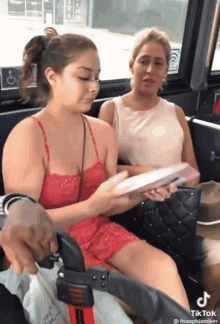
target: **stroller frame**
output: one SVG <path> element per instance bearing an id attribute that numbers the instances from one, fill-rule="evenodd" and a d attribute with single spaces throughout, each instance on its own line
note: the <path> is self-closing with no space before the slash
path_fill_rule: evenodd
<path id="1" fill-rule="evenodd" d="M 148 286 L 137 280 L 132 279 L 122 274 L 110 273 L 107 269 L 100 267 L 92 267 L 86 270 L 83 255 L 80 248 L 73 238 L 68 233 L 58 227 L 56 230 L 59 248 L 58 252 L 63 261 L 63 266 L 58 270 L 57 289 L 57 293 L 58 299 L 63 301 L 69 305 L 71 320 L 71 324 L 90 324 L 95 323 L 94 313 L 92 309 L 94 305 L 93 289 L 110 293 L 110 294 L 123 299 L 126 303 L 130 305 L 133 310 L 139 314 L 150 324 L 171 324 L 175 319 L 192 320 L 193 318 L 190 313 L 172 299 L 162 292 L 152 287 Z M 50 257 L 46 261 L 39 263 L 40 266 L 52 269 L 54 264 L 54 259 Z"/>

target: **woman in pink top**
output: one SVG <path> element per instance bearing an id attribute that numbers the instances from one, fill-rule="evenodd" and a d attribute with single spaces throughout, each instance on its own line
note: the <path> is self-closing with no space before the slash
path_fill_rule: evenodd
<path id="1" fill-rule="evenodd" d="M 119 160 L 120 159 L 129 165 L 118 165 L 118 171 L 127 170 L 130 176 L 135 175 L 152 170 L 155 168 L 181 162 L 187 162 L 193 167 L 198 169 L 190 133 L 183 110 L 178 106 L 159 97 L 158 93 L 166 79 L 166 76 L 168 71 L 171 52 L 171 47 L 166 34 L 154 27 L 140 32 L 136 37 L 136 41 L 132 51 L 129 67 L 132 74 L 131 91 L 124 95 L 113 100 L 105 102 L 101 108 L 99 117 L 115 128 L 118 139 Z M 213 260 L 213 254 L 217 248 L 217 241 L 214 241 L 203 268 L 202 269 L 202 280 L 209 293 L 212 293 L 212 298 L 210 304 L 210 308 L 214 307 L 219 299 L 220 266 L 219 261 Z M 200 179 L 197 178 L 185 184 L 188 186 L 194 186 L 198 184 Z M 208 241 L 204 239 L 204 244 L 205 248 L 210 249 L 207 245 Z"/>
<path id="2" fill-rule="evenodd" d="M 99 90 L 99 81 L 100 65 L 96 45 L 89 38 L 79 35 L 67 34 L 60 36 L 56 34 L 54 29 L 49 29 L 50 35 L 34 37 L 27 45 L 24 54 L 24 64 L 22 70 L 21 87 L 23 98 L 29 99 L 28 86 L 31 82 L 35 65 L 37 65 L 38 98 L 45 104 L 45 108 L 31 118 L 27 118 L 19 123 L 10 134 L 4 147 L 3 162 L 4 185 L 7 192 L 21 192 L 33 197 L 44 206 L 55 225 L 63 227 L 73 236 L 80 245 L 84 255 L 87 267 L 94 265 L 100 265 L 117 270 L 157 288 L 169 295 L 189 311 L 188 300 L 174 261 L 169 256 L 136 237 L 120 226 L 109 221 L 108 216 L 122 212 L 134 206 L 143 199 L 163 199 L 170 196 L 171 192 L 175 191 L 176 187 L 169 186 L 158 189 L 157 193 L 151 194 L 147 193 L 139 197 L 133 197 L 114 190 L 114 186 L 127 176 L 127 171 L 116 175 L 117 167 L 117 146 L 113 129 L 106 123 L 97 119 L 82 115 L 89 110 Z M 84 160 L 84 172 L 82 173 L 82 160 Z"/>
<path id="3" fill-rule="evenodd" d="M 119 158 L 130 165 L 118 166 L 118 171 L 127 170 L 130 176 L 146 172 L 155 168 L 181 162 L 188 162 L 192 167 L 197 168 L 197 165 L 190 134 L 183 110 L 179 107 L 159 97 L 158 93 L 162 85 L 165 81 L 169 66 L 171 48 L 166 34 L 156 28 L 152 28 L 140 32 L 136 37 L 136 41 L 132 53 L 129 65 L 132 76 L 131 83 L 132 87 L 131 91 L 124 95 L 113 100 L 105 102 L 101 108 L 99 117 L 107 122 L 115 128 L 118 139 Z M 196 179 L 191 182 L 192 186 L 198 183 L 200 179 Z"/>

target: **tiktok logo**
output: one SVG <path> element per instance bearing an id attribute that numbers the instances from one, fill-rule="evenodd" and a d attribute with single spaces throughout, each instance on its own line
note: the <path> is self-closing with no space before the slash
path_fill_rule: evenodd
<path id="1" fill-rule="evenodd" d="M 203 297 L 198 298 L 197 301 L 197 305 L 202 308 L 207 306 L 208 300 L 208 298 L 212 298 L 211 297 L 205 290 L 203 296 Z"/>

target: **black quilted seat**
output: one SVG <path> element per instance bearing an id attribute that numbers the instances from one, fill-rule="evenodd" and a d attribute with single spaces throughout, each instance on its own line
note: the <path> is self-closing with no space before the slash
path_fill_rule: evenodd
<path id="1" fill-rule="evenodd" d="M 198 206 L 190 207 L 190 202 L 193 197 L 190 192 L 182 190 L 181 193 L 181 197 L 176 193 L 172 195 L 165 203 L 150 201 L 147 204 L 147 212 L 144 213 L 146 204 L 142 204 L 122 214 L 113 216 L 112 215 L 111 220 L 121 225 L 140 238 L 145 240 L 150 244 L 170 255 L 175 261 L 184 286 L 193 309 L 197 307 L 195 303 L 198 297 L 203 296 L 203 288 L 200 282 L 200 266 L 204 256 L 201 247 L 201 241 L 196 235 L 196 221 L 199 217 L 199 210 Z M 198 200 L 200 199 L 200 191 L 194 190 L 193 194 L 199 195 Z M 173 204 L 174 195 L 178 198 L 174 200 L 176 205 Z M 173 203 L 172 204 L 172 210 L 170 209 L 169 202 Z M 163 214 L 163 219 L 159 216 Z"/>
<path id="2" fill-rule="evenodd" d="M 193 200 L 193 195 L 200 195 L 200 191 L 188 192 L 186 189 L 181 195 L 177 193 L 171 195 L 170 199 L 164 203 L 153 201 L 148 201 L 145 205 L 147 204 L 147 213 L 145 207 L 141 203 L 139 206 L 123 214 L 111 217 L 111 220 L 122 225 L 124 227 L 142 239 L 144 239 L 152 245 L 169 254 L 181 269 L 184 264 L 184 271 L 189 271 L 191 267 L 191 263 L 195 258 L 196 221 L 199 219 L 198 206 L 191 206 L 190 200 Z M 169 205 L 172 203 L 172 211 Z M 159 216 L 163 214 L 163 218 Z"/>

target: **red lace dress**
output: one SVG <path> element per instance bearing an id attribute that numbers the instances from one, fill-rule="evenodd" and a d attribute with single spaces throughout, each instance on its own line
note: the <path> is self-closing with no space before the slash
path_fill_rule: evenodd
<path id="1" fill-rule="evenodd" d="M 127 244 L 139 240 L 136 236 L 129 232 L 118 224 L 111 222 L 107 219 L 97 215 L 80 221 L 72 226 L 65 228 L 78 243 L 82 250 L 85 259 L 86 267 L 93 265 L 103 266 L 109 269 L 113 268 L 107 260 L 112 257 Z M 80 182 L 80 173 L 76 174 L 68 175 L 50 174 L 47 168 L 39 201 L 39 203 L 46 209 L 52 209 L 61 207 L 75 203 L 78 197 L 79 186 Z M 80 201 L 86 200 L 92 195 L 102 182 L 106 180 L 105 169 L 100 160 L 96 144 L 88 119 L 85 117 L 96 153 L 97 161 L 92 167 L 84 171 L 82 188 Z M 48 166 L 50 160 L 49 147 L 47 143 L 46 133 L 41 122 L 37 120 L 38 124 L 43 132 L 45 147 L 48 159 Z"/>

